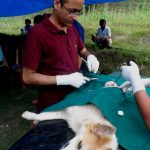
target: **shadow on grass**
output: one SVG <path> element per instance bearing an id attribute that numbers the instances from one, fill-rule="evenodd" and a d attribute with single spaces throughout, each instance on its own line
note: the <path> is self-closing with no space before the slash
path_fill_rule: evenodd
<path id="1" fill-rule="evenodd" d="M 31 103 L 31 101 L 35 98 L 37 93 L 35 89 L 31 88 L 21 89 L 16 88 L 14 89 L 8 89 L 0 92 L 0 117 L 0 132 L 1 150 L 6 150 L 20 138 L 25 132 L 29 130 L 30 126 L 30 123 L 25 120 L 21 118 L 21 114 L 26 110 L 31 110 L 33 111 L 34 109 Z"/>

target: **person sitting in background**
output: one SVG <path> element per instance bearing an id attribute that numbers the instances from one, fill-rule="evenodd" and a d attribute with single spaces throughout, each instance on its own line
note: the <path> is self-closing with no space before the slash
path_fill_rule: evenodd
<path id="1" fill-rule="evenodd" d="M 146 125 L 149 130 L 150 130 L 150 98 L 147 93 L 145 89 L 145 87 L 150 87 L 150 78 L 141 79 L 139 72 L 139 70 L 138 66 L 135 62 L 131 61 L 130 62 L 130 66 L 123 66 L 121 67 L 122 73 L 122 75 L 127 81 L 123 83 L 120 87 L 124 89 L 124 90 L 128 90 L 128 91 L 132 90 L 135 97 L 136 102 L 142 115 Z"/>
<path id="2" fill-rule="evenodd" d="M 37 24 L 39 23 L 43 20 L 44 16 L 42 15 L 36 15 L 33 20 L 35 21 L 33 21 L 35 26 Z"/>
<path id="3" fill-rule="evenodd" d="M 21 29 L 21 35 L 25 35 L 30 31 L 32 27 L 31 24 L 31 20 L 29 19 L 25 19 L 25 24 L 24 28 Z"/>
<path id="4" fill-rule="evenodd" d="M 104 19 L 100 19 L 99 23 L 100 27 L 101 28 L 98 28 L 96 35 L 97 36 L 93 35 L 92 36 L 92 41 L 96 43 L 97 43 L 97 45 L 101 48 L 111 48 L 112 42 L 111 35 L 111 31 L 109 27 L 107 26 L 106 25 L 106 20 Z"/>

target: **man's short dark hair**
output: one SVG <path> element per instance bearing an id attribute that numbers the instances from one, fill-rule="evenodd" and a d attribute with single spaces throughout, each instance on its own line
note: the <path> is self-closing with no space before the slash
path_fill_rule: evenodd
<path id="1" fill-rule="evenodd" d="M 59 0 L 61 4 L 65 4 L 68 0 Z"/>
<path id="2" fill-rule="evenodd" d="M 100 19 L 100 22 L 99 20 L 100 24 L 105 23 L 106 23 L 106 20 L 104 19 Z"/>

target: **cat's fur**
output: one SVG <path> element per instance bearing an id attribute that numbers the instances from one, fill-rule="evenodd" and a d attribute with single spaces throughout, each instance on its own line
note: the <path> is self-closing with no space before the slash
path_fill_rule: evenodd
<path id="1" fill-rule="evenodd" d="M 116 130 L 115 127 L 106 120 L 101 113 L 98 108 L 91 104 L 87 104 L 89 105 L 81 106 L 72 106 L 67 108 L 63 110 L 52 112 L 43 112 L 39 114 L 36 114 L 31 112 L 25 111 L 22 115 L 22 117 L 28 120 L 42 121 L 46 120 L 57 119 L 64 119 L 68 122 L 69 126 L 73 129 L 76 134 L 74 138 L 70 140 L 68 145 L 65 147 L 61 149 L 66 150 L 116 150 L 118 146 L 117 141 L 116 135 L 115 134 Z"/>

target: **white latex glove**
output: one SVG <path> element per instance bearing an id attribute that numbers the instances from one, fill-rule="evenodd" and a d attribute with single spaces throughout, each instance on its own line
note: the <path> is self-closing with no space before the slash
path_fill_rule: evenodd
<path id="1" fill-rule="evenodd" d="M 87 62 L 88 70 L 91 72 L 97 73 L 97 72 L 99 68 L 99 62 L 95 56 L 93 55 L 88 55 L 87 58 Z"/>
<path id="2" fill-rule="evenodd" d="M 130 81 L 133 89 L 133 93 L 134 93 L 140 90 L 145 90 L 145 88 L 140 77 L 138 65 L 137 67 L 137 64 L 132 61 L 130 61 L 130 66 L 122 66 L 121 68 L 122 72 L 122 76 L 128 81 Z"/>
<path id="3" fill-rule="evenodd" d="M 78 72 L 76 72 L 68 75 L 57 75 L 56 78 L 57 85 L 70 85 L 74 87 L 78 88 L 82 85 L 86 83 L 86 81 L 90 81 L 90 79 L 84 76 L 82 76 L 84 75 Z"/>
<path id="4" fill-rule="evenodd" d="M 118 87 L 118 85 L 113 81 L 109 81 L 105 83 L 105 87 Z"/>
<path id="5" fill-rule="evenodd" d="M 126 81 L 120 85 L 120 88 L 124 91 L 122 92 L 132 91 L 132 87 L 130 82 L 128 81 Z M 145 78 L 140 80 L 142 81 L 142 82 L 145 87 L 150 87 L 150 78 Z"/>
<path id="6" fill-rule="evenodd" d="M 126 81 L 120 85 L 119 88 L 121 88 L 123 92 L 133 91 L 132 90 L 131 82 L 130 81 Z"/>

